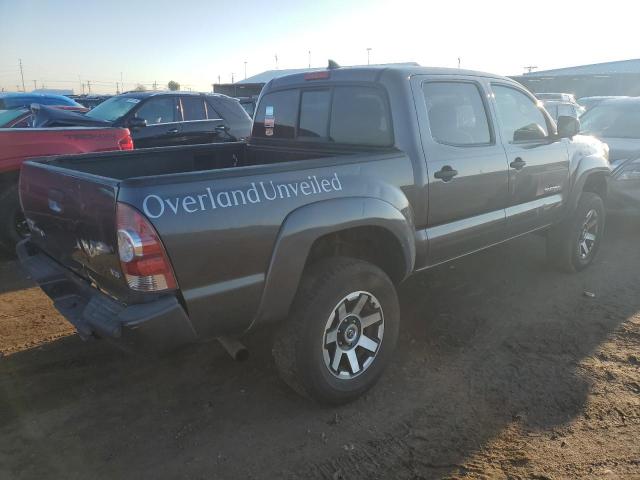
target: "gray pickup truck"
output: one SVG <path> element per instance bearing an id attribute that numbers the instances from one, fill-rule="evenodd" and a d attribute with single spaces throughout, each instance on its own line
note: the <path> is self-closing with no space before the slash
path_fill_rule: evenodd
<path id="1" fill-rule="evenodd" d="M 604 229 L 607 176 L 610 170 L 604 145 L 590 137 L 578 136 L 578 121 L 560 117 L 558 127 L 526 89 L 508 78 L 470 71 L 415 67 L 335 68 L 271 80 L 261 93 L 249 142 L 56 157 L 25 162 L 21 175 L 19 194 L 32 236 L 17 247 L 21 262 L 83 337 L 98 336 L 165 348 L 209 338 L 231 339 L 265 324 L 278 329 L 272 351 L 283 379 L 297 391 L 324 402 L 339 403 L 354 399 L 374 384 L 391 357 L 398 336 L 400 315 L 396 288 L 408 275 L 531 232 L 544 232 L 553 265 L 574 272 L 592 263 Z"/>

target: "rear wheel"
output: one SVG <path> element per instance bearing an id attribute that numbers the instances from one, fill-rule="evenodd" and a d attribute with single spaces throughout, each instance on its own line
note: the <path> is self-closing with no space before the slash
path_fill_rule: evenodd
<path id="1" fill-rule="evenodd" d="M 568 272 L 580 271 L 590 265 L 593 261 L 601 244 L 605 223 L 605 209 L 601 197 L 591 192 L 583 192 L 573 217 L 569 220 L 551 230 L 547 238 L 547 250 L 549 259 L 553 266 Z"/>
<path id="2" fill-rule="evenodd" d="M 296 391 L 324 403 L 338 404 L 350 401 L 361 395 L 375 383 L 389 361 L 397 340 L 399 323 L 399 305 L 394 285 L 385 273 L 375 265 L 359 260 L 344 258 L 332 258 L 314 266 L 304 276 L 288 321 L 281 327 L 274 344 L 274 357 L 282 378 Z"/>
<path id="3" fill-rule="evenodd" d="M 20 207 L 18 192 L 18 186 L 13 184 L 0 194 L 0 244 L 9 254 L 15 254 L 15 245 L 21 240 L 25 238 L 29 235 L 29 230 L 24 216 Z"/>

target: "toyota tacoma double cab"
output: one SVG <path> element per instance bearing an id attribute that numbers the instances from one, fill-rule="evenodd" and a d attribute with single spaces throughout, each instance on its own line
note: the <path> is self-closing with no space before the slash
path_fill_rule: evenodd
<path id="1" fill-rule="evenodd" d="M 83 337 L 96 336 L 165 348 L 209 338 L 237 341 L 239 335 L 262 326 L 277 328 L 272 352 L 283 379 L 297 391 L 320 401 L 335 404 L 353 400 L 373 385 L 390 360 L 399 334 L 400 310 L 396 288 L 408 275 L 532 232 L 544 232 L 552 264 L 566 271 L 581 271 L 593 261 L 601 242 L 605 219 L 604 201 L 609 167 L 603 143 L 578 135 L 578 120 L 561 117 L 557 126 L 529 91 L 508 78 L 472 71 L 400 66 L 344 68 L 334 66 L 327 70 L 281 77 L 268 82 L 259 99 L 250 138 L 246 142 L 95 154 L 28 161 L 23 166 L 19 192 L 32 237 L 17 247 L 22 263 Z"/>

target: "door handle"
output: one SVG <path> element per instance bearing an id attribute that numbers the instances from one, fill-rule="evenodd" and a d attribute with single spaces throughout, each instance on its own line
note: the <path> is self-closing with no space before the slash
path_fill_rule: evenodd
<path id="1" fill-rule="evenodd" d="M 516 170 L 521 170 L 526 164 L 527 163 L 521 159 L 523 158 L 517 157 L 515 160 L 510 163 L 510 167 L 514 168 Z"/>
<path id="2" fill-rule="evenodd" d="M 434 177 L 442 180 L 445 182 L 447 182 L 457 175 L 458 175 L 458 171 L 453 169 L 451 166 L 446 165 L 442 167 L 442 169 L 434 173 Z"/>
<path id="3" fill-rule="evenodd" d="M 165 133 L 170 134 L 176 134 L 180 131 L 179 130 L 178 128 L 173 128 L 169 130 Z"/>

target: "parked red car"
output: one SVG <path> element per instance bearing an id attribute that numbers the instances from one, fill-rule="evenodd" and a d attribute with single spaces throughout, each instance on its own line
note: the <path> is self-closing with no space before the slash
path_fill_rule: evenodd
<path id="1" fill-rule="evenodd" d="M 74 128 L 14 128 L 0 129 L 0 247 L 13 252 L 14 244 L 29 233 L 18 200 L 18 179 L 22 162 L 29 158 L 65 154 L 74 154 L 118 150 L 132 150 L 133 143 L 129 130 L 125 128 L 72 127 Z"/>

